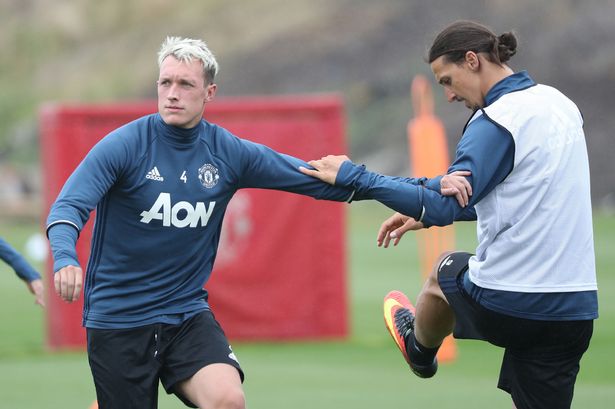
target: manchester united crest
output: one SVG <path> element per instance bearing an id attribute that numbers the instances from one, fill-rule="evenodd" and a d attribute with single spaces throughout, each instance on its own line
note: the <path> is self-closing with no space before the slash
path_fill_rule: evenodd
<path id="1" fill-rule="evenodd" d="M 214 187 L 217 183 L 219 179 L 218 169 L 210 164 L 204 164 L 198 171 L 198 176 L 201 183 L 205 188 L 210 188 Z"/>

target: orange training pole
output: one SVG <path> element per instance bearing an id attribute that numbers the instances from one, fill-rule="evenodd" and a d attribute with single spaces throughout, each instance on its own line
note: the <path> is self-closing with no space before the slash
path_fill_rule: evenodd
<path id="1" fill-rule="evenodd" d="M 407 128 L 411 169 L 414 177 L 424 176 L 429 177 L 445 174 L 450 163 L 445 132 L 443 124 L 434 114 L 434 103 L 430 85 L 427 79 L 418 74 L 413 80 L 411 87 L 411 96 L 414 113 L 414 117 L 409 122 Z M 427 277 L 441 253 L 453 249 L 455 244 L 454 228 L 452 225 L 445 227 L 434 227 L 416 232 L 417 236 L 422 276 Z M 437 354 L 440 362 L 449 362 L 455 360 L 457 353 L 453 337 L 448 336 Z"/>

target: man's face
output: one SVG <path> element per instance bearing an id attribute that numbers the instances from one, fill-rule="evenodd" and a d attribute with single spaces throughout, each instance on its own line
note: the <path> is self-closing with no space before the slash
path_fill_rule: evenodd
<path id="1" fill-rule="evenodd" d="M 191 128 L 197 125 L 202 117 L 205 104 L 213 100 L 216 90 L 216 84 L 206 84 L 204 79 L 202 61 L 194 59 L 190 62 L 179 61 L 174 56 L 168 56 L 161 64 L 157 88 L 158 96 L 158 110 L 165 123 L 182 128 Z"/>
<path id="2" fill-rule="evenodd" d="M 475 110 L 484 106 L 484 99 L 481 93 L 480 82 L 480 75 L 473 67 L 473 63 L 466 60 L 461 62 L 460 64 L 448 62 L 445 56 L 441 56 L 430 64 L 433 73 L 437 82 L 443 86 L 445 90 L 445 96 L 449 102 L 459 101 L 464 102 L 465 106 L 472 110 Z"/>

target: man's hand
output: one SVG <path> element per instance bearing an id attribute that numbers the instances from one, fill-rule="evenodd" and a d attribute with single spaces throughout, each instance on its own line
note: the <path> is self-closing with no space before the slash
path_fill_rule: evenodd
<path id="1" fill-rule="evenodd" d="M 69 265 L 57 271 L 54 276 L 54 284 L 56 293 L 64 300 L 68 302 L 76 301 L 79 297 L 82 288 L 83 280 L 83 273 L 80 267 Z"/>
<path id="2" fill-rule="evenodd" d="M 300 171 L 305 174 L 314 177 L 332 185 L 334 185 L 341 164 L 350 159 L 344 155 L 329 155 L 317 160 L 312 160 L 307 163 L 314 168 L 314 170 L 303 167 L 299 167 Z"/>
<path id="3" fill-rule="evenodd" d="M 441 188 L 441 194 L 444 196 L 455 196 L 460 206 L 464 207 L 468 205 L 470 196 L 472 196 L 472 188 L 465 176 L 471 176 L 471 171 L 456 171 L 443 176 L 440 182 Z"/>
<path id="4" fill-rule="evenodd" d="M 40 307 L 45 307 L 44 294 L 44 287 L 43 283 L 41 279 L 36 279 L 26 283 L 29 290 L 35 297 L 35 304 L 42 306 Z"/>
<path id="5" fill-rule="evenodd" d="M 394 239 L 394 247 L 398 244 L 402 237 L 407 231 L 414 230 L 418 230 L 424 227 L 423 222 L 418 222 L 413 218 L 397 213 L 396 213 L 383 222 L 379 230 L 377 238 L 377 243 L 378 247 L 384 246 L 384 248 L 388 248 L 391 239 Z"/>

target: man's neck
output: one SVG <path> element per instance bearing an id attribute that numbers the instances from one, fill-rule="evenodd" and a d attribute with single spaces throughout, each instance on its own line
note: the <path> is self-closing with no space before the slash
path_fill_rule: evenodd
<path id="1" fill-rule="evenodd" d="M 502 80 L 514 74 L 514 72 L 511 68 L 504 64 L 500 66 L 496 64 L 490 63 L 484 73 L 484 77 L 482 83 L 482 87 L 481 92 L 484 99 L 487 94 L 493 87 L 496 84 Z"/>

